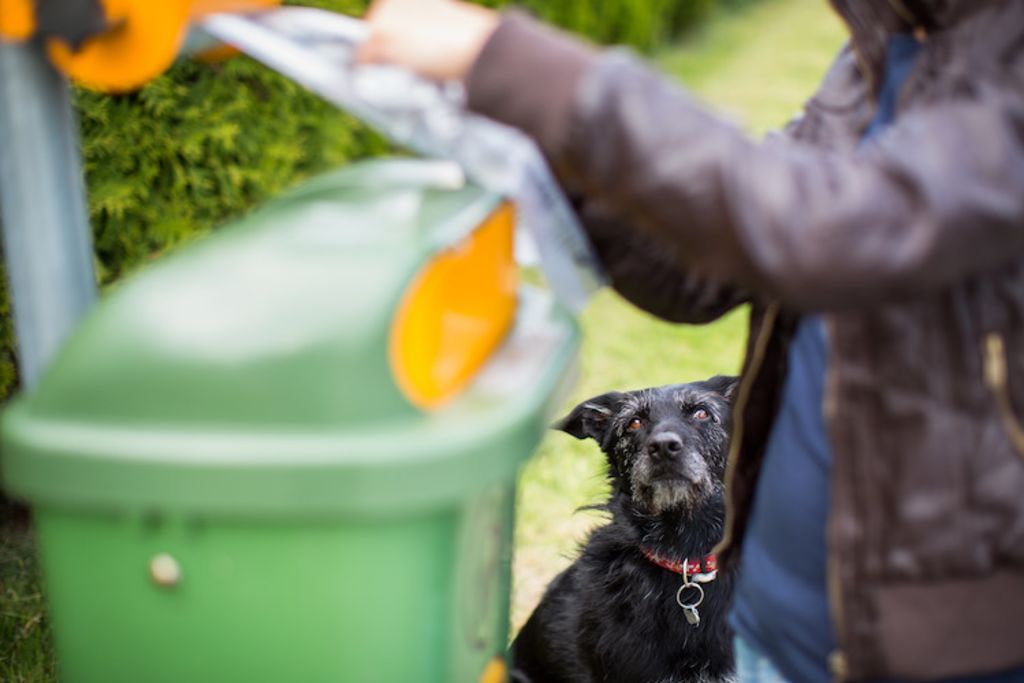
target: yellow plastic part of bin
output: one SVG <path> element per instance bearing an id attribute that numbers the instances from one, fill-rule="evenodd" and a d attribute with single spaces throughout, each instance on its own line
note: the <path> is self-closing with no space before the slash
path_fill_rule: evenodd
<path id="1" fill-rule="evenodd" d="M 434 259 L 413 280 L 395 316 L 390 337 L 390 360 L 396 383 L 409 400 L 422 409 L 437 408 L 456 395 L 470 381 L 501 341 L 511 326 L 515 316 L 517 274 L 513 254 L 513 233 L 515 214 L 512 204 L 504 203 L 462 243 Z"/>

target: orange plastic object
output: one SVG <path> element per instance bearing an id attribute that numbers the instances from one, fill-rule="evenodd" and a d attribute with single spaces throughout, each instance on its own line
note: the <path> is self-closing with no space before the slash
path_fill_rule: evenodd
<path id="1" fill-rule="evenodd" d="M 489 662 L 479 680 L 479 683 L 507 683 L 507 668 L 503 659 L 496 657 Z"/>
<path id="2" fill-rule="evenodd" d="M 514 207 L 506 202 L 462 243 L 430 261 L 413 280 L 405 294 L 392 324 L 389 351 L 392 372 L 399 387 L 412 403 L 423 409 L 437 408 L 459 393 L 486 361 L 511 327 L 515 315 L 517 272 L 513 256 Z"/>
<path id="3" fill-rule="evenodd" d="M 90 38 L 76 52 L 63 40 L 55 38 L 48 39 L 47 46 L 50 59 L 58 69 L 86 87 L 109 92 L 122 92 L 136 89 L 163 73 L 175 59 L 191 20 L 216 11 L 239 11 L 278 5 L 280 0 L 100 0 L 111 28 L 106 33 Z"/>
<path id="4" fill-rule="evenodd" d="M 15 41 L 20 41 L 28 39 L 34 33 L 36 24 L 33 4 L 32 0 L 1 0 L 0 5 L 0 38 Z"/>

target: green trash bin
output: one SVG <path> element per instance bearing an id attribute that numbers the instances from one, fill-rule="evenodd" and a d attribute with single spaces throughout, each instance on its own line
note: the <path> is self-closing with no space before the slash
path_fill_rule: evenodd
<path id="1" fill-rule="evenodd" d="M 238 223 L 153 265 L 109 294 L 82 324 L 33 392 L 15 401 L 3 417 L 3 472 L 6 489 L 32 502 L 61 676 L 66 683 L 282 681 L 421 682 L 503 681 L 515 476 L 537 443 L 572 373 L 579 334 L 572 319 L 544 294 L 512 286 L 509 210 L 500 197 L 463 182 L 455 168 L 435 162 L 392 160 L 362 164 L 321 177 L 273 201 Z"/>

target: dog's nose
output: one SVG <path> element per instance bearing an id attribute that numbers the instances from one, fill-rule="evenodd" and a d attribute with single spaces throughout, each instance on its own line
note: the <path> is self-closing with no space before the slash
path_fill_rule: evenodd
<path id="1" fill-rule="evenodd" d="M 683 450 L 683 444 L 680 438 L 674 433 L 661 433 L 653 436 L 648 445 L 648 452 L 650 456 L 657 458 L 669 458 L 677 455 Z"/>

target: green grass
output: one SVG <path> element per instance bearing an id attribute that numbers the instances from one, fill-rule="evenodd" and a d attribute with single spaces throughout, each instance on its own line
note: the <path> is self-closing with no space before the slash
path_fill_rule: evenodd
<path id="1" fill-rule="evenodd" d="M 13 683 L 52 681 L 55 677 L 47 620 L 32 540 L 23 519 L 0 501 L 0 682 Z"/>
<path id="2" fill-rule="evenodd" d="M 765 0 L 719 16 L 686 42 L 657 56 L 655 63 L 757 135 L 782 125 L 800 109 L 844 39 L 843 28 L 822 0 Z M 668 325 L 636 310 L 608 291 L 598 296 L 583 315 L 582 377 L 565 409 L 593 395 L 614 389 L 624 389 L 701 379 L 717 373 L 737 373 L 745 334 L 746 311 L 737 310 L 714 324 L 698 327 Z M 565 434 L 551 433 L 521 475 L 514 564 L 512 623 L 517 629 L 529 615 L 548 582 L 570 562 L 587 531 L 602 520 L 599 512 L 576 512 L 582 506 L 599 502 L 606 494 L 602 457 L 593 442 L 579 442 Z"/>
<path id="3" fill-rule="evenodd" d="M 716 18 L 684 44 L 657 56 L 656 63 L 757 134 L 778 126 L 798 110 L 844 37 L 823 0 L 762 0 Z M 632 308 L 609 291 L 598 296 L 582 317 L 584 336 L 581 379 L 565 410 L 578 401 L 605 391 L 692 380 L 737 371 L 745 332 L 745 311 L 736 311 L 714 325 L 700 327 L 674 326 L 658 321 Z M 601 458 L 593 444 L 578 442 L 566 435 L 553 433 L 545 440 L 537 456 L 526 466 L 520 484 L 512 623 L 518 626 L 529 614 L 548 581 L 568 563 L 587 530 L 602 519 L 595 512 L 575 513 L 580 506 L 600 502 L 606 492 Z M 47 626 L 30 536 L 22 525 L 3 518 L 7 511 L 0 505 L 0 681 L 14 683 L 52 681 L 54 676 Z"/>
<path id="4" fill-rule="evenodd" d="M 658 66 L 693 89 L 719 110 L 731 116 L 757 135 L 779 127 L 800 110 L 846 37 L 845 29 L 824 0 L 765 0 L 745 6 L 742 12 L 718 17 L 679 48 L 664 51 L 657 59 Z"/>

